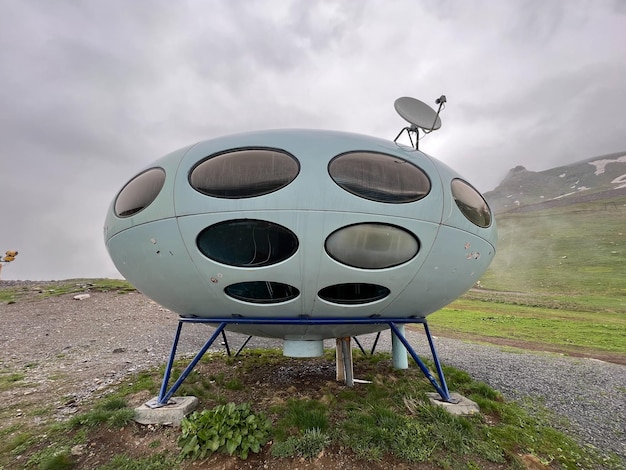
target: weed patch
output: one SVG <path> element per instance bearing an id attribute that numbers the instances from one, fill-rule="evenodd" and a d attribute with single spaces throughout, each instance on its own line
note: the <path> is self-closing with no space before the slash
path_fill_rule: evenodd
<path id="1" fill-rule="evenodd" d="M 132 421 L 134 417 L 134 410 L 127 408 L 125 400 L 120 397 L 114 396 L 106 399 L 96 405 L 94 409 L 85 413 L 73 416 L 68 422 L 69 428 L 78 428 L 83 426 L 88 427 L 94 427 L 101 424 L 105 424 L 110 427 L 117 428 L 124 427 Z"/>
<path id="2" fill-rule="evenodd" d="M 285 441 L 277 442 L 272 445 L 271 452 L 274 457 L 302 457 L 311 459 L 319 455 L 332 441 L 331 437 L 326 433 L 317 428 L 307 429 L 301 436 L 289 436 Z"/>
<path id="3" fill-rule="evenodd" d="M 34 454 L 28 460 L 28 466 L 32 466 L 44 470 L 68 470 L 73 468 L 75 463 L 68 448 L 64 447 L 51 446 L 45 448 L 41 451 Z"/>
<path id="4" fill-rule="evenodd" d="M 16 386 L 19 386 L 18 382 L 24 381 L 25 374 L 17 372 L 13 372 L 11 373 L 6 373 L 0 374 L 0 391 L 8 390 Z"/>

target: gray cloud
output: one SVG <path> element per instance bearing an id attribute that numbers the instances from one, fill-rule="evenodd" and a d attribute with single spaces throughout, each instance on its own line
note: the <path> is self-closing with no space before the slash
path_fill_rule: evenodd
<path id="1" fill-rule="evenodd" d="M 92 2 L 9 0 L 0 5 L 0 171 L 0 250 L 19 249 L 20 257 L 3 270 L 3 279 L 39 279 L 117 275 L 104 249 L 100 228 L 110 200 L 126 181 L 140 169 L 162 155 L 199 140 L 246 130 L 287 127 L 325 128 L 357 132 L 393 139 L 404 123 L 393 111 L 393 101 L 401 95 L 415 96 L 432 104 L 441 93 L 449 96 L 441 130 L 425 139 L 420 147 L 456 169 L 481 190 L 493 189 L 509 168 L 521 164 L 535 171 L 626 148 L 625 92 L 626 14 L 623 1 L 526 2 L 447 1 L 253 1 L 173 3 L 165 0 Z"/>

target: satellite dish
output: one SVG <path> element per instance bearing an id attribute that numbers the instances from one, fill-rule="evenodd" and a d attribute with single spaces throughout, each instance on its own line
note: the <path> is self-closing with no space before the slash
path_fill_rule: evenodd
<path id="1" fill-rule="evenodd" d="M 421 129 L 425 135 L 441 127 L 441 120 L 439 115 L 447 100 L 444 94 L 435 101 L 439 106 L 437 112 L 427 104 L 414 98 L 408 97 L 402 97 L 397 99 L 394 103 L 394 108 L 401 117 L 412 125 L 404 128 L 403 128 L 394 140 L 394 143 L 405 130 L 406 131 L 412 144 L 417 150 L 419 146 L 419 130 Z M 415 134 L 415 143 L 413 143 L 412 134 Z"/>
<path id="2" fill-rule="evenodd" d="M 395 109 L 400 116 L 415 127 L 428 131 L 436 130 L 441 127 L 441 120 L 438 113 L 426 103 L 411 97 L 400 97 L 394 103 Z"/>

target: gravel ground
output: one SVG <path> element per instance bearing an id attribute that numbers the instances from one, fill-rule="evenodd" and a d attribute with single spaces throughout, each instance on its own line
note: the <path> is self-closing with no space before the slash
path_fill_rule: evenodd
<path id="1" fill-rule="evenodd" d="M 26 374 L 25 380 L 30 386 L 0 393 L 0 398 L 5 406 L 40 406 L 42 400 L 57 407 L 58 414 L 71 413 L 75 404 L 138 370 L 164 364 L 169 354 L 177 322 L 177 315 L 161 307 L 139 293 L 122 294 L 93 292 L 86 300 L 73 300 L 73 295 L 63 295 L 41 300 L 21 298 L 14 304 L 0 304 L 0 372 L 19 370 Z M 530 398 L 570 421 L 570 432 L 583 442 L 620 455 L 626 464 L 626 366 L 590 359 L 572 358 L 553 354 L 506 350 L 496 346 L 470 343 L 437 337 L 436 344 L 442 363 L 467 371 L 474 379 L 485 382 L 503 393 L 507 399 L 523 401 Z M 197 352 L 213 330 L 208 325 L 195 324 L 184 327 L 178 353 L 188 355 Z M 431 357 L 426 339 L 420 332 L 409 331 L 410 342 L 420 356 Z M 248 347 L 281 346 L 281 341 L 253 337 Z M 228 333 L 230 348 L 236 350 L 245 340 L 244 336 Z M 38 289 L 37 283 L 12 283 L 3 281 L 0 286 L 20 285 L 31 290 L 47 290 L 50 284 Z M 390 334 L 387 330 L 381 335 L 378 350 L 390 350 Z M 375 335 L 358 337 L 365 348 L 371 347 Z M 224 350 L 223 344 L 216 344 L 213 349 Z M 328 341 L 328 347 L 334 346 L 334 341 Z"/>

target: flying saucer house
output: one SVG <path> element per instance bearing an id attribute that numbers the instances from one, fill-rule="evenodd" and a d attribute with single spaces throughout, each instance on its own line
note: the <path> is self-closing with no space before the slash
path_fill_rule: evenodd
<path id="1" fill-rule="evenodd" d="M 165 391 L 182 324 L 192 322 L 215 323 L 217 330 L 197 356 L 198 360 L 222 330 L 283 339 L 285 355 L 308 357 L 322 354 L 323 339 L 355 336 L 392 328 L 415 358 L 419 360 L 397 326 L 406 323 L 423 323 L 428 333 L 425 317 L 463 294 L 480 278 L 494 257 L 497 234 L 491 211 L 481 194 L 452 169 L 417 149 L 419 129 L 430 131 L 440 126 L 439 112 L 412 98 L 399 98 L 395 108 L 411 125 L 402 130 L 417 138 L 414 146 L 357 134 L 317 130 L 278 130 L 244 133 L 203 141 L 169 154 L 151 164 L 125 184 L 111 203 L 104 227 L 106 246 L 119 272 L 147 296 L 181 316 L 159 402 L 163 405 L 176 389 Z M 433 383 L 444 399 L 449 398 L 429 334 L 441 382 Z"/>

